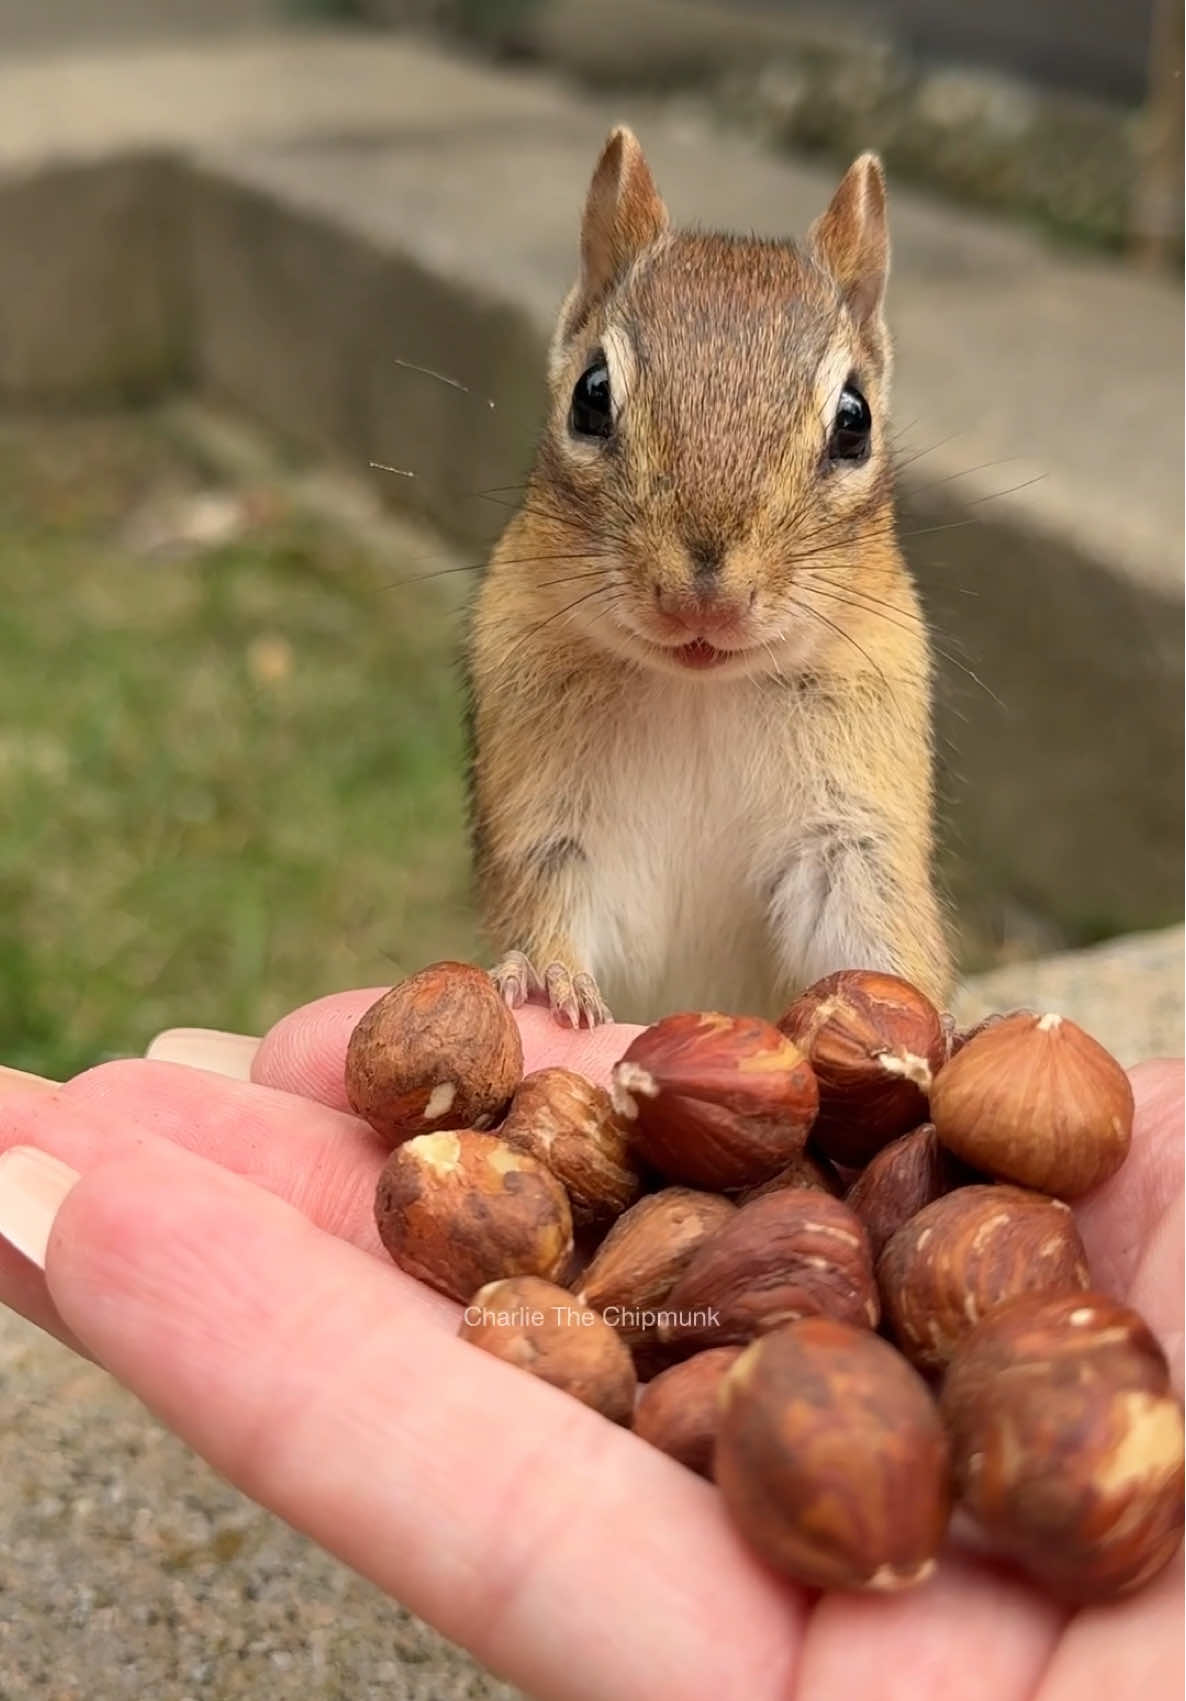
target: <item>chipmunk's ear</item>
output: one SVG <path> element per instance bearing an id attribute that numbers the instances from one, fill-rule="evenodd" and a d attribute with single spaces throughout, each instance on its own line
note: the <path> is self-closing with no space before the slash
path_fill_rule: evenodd
<path id="1" fill-rule="evenodd" d="M 642 249 L 662 235 L 669 225 L 667 209 L 659 194 L 637 138 L 629 128 L 620 125 L 611 132 L 597 164 L 587 196 L 581 234 L 582 287 L 590 295 L 599 294 L 619 276 Z"/>
<path id="2" fill-rule="evenodd" d="M 867 152 L 856 159 L 843 178 L 828 207 L 809 229 L 808 245 L 813 256 L 833 277 L 858 326 L 875 334 L 881 329 L 881 313 L 889 267 L 889 243 L 884 172 L 878 156 Z"/>
<path id="3" fill-rule="evenodd" d="M 669 220 L 667 209 L 658 192 L 638 140 L 630 129 L 622 125 L 611 131 L 596 166 L 586 198 L 580 241 L 581 273 L 565 304 L 554 345 L 554 354 L 580 326 L 594 304 L 624 272 L 639 252 L 667 231 Z"/>

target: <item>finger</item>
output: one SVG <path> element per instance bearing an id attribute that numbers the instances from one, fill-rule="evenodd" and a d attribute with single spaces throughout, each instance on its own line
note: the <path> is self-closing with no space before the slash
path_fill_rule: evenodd
<path id="1" fill-rule="evenodd" d="M 1127 1160 L 1115 1176 L 1076 1206 L 1076 1217 L 1088 1255 L 1094 1284 L 1105 1291 L 1124 1296 L 1129 1290 L 1149 1238 L 1170 1202 L 1183 1192 L 1183 1062 L 1156 1061 L 1140 1065 L 1131 1072 L 1135 1106 L 1133 1141 Z"/>
<path id="2" fill-rule="evenodd" d="M 263 1038 L 251 1064 L 252 1081 L 310 1098 L 340 1110 L 350 1110 L 344 1083 L 345 1056 L 350 1035 L 366 1010 L 388 989 L 370 988 L 326 996 L 305 1005 L 281 1019 Z"/>
<path id="3" fill-rule="evenodd" d="M 1083 1610 L 1071 1623 L 1036 1694 L 1035 1701 L 1178 1701 L 1183 1692 L 1182 1631 L 1182 1556 L 1159 1577 L 1128 1600 Z"/>
<path id="4" fill-rule="evenodd" d="M 251 1079 L 251 1064 L 259 1045 L 258 1038 L 221 1030 L 188 1027 L 168 1029 L 155 1036 L 145 1052 L 145 1057 L 151 1060 L 177 1063 L 200 1068 L 235 1079 L 246 1080 Z"/>
<path id="5" fill-rule="evenodd" d="M 794 1701 L 837 1701 L 838 1697 L 859 1696 L 871 1701 L 918 1701 L 918 1697 L 952 1697 L 954 1701 L 997 1701 L 1030 1696 L 1049 1659 L 1067 1615 L 1021 1579 L 996 1572 L 986 1563 L 958 1553 L 946 1553 L 935 1577 L 924 1587 L 899 1596 L 825 1594 L 813 1613 L 797 1676 Z"/>
<path id="6" fill-rule="evenodd" d="M 538 1006 L 525 1006 L 515 1012 L 523 1042 L 525 1072 L 556 1066 L 569 1068 L 601 1085 L 607 1085 L 613 1065 L 620 1059 L 641 1028 L 637 1025 L 610 1023 L 591 1029 L 572 1030 L 559 1026 L 548 1011 Z"/>
<path id="7" fill-rule="evenodd" d="M 764 1701 L 787 1696 L 802 1619 L 802 1600 L 753 1561 L 730 1528 L 712 1488 L 566 1396 L 426 1324 L 419 1311 L 392 1305 L 393 1271 L 314 1228 L 292 1208 L 174 1147 L 98 1166 L 66 1198 L 49 1241 L 48 1280 L 60 1314 L 111 1370 L 222 1474 L 542 1701 L 651 1701 L 660 1695 L 707 1701 L 729 1694 Z"/>
<path id="8" fill-rule="evenodd" d="M 389 1265 L 376 1230 L 372 1200 L 387 1150 L 361 1122 L 307 1101 L 174 1065 L 134 1061 L 102 1065 L 50 1093 L 30 1091 L 0 1101 L 0 1153 L 16 1146 L 34 1146 L 84 1173 L 104 1162 L 174 1145 L 204 1156 L 294 1205 L 314 1223 Z M 9 1247 L 0 1243 L 0 1301 L 73 1348 L 81 1350 L 55 1309 L 40 1271 Z M 445 1328 L 456 1329 L 457 1306 L 393 1270 L 409 1295 Z"/>
<path id="9" fill-rule="evenodd" d="M 4 1065 L 0 1065 L 0 1099 L 30 1092 L 53 1092 L 59 1083 L 38 1075 Z"/>
<path id="10" fill-rule="evenodd" d="M 55 1151 L 79 1168 L 88 1168 L 101 1156 L 134 1147 L 145 1131 L 200 1154 L 292 1203 L 321 1227 L 372 1252 L 382 1252 L 373 1215 L 374 1187 L 389 1150 L 360 1119 L 291 1094 L 169 1063 L 132 1060 L 101 1065 L 65 1084 L 60 1098 L 95 1112 L 89 1139 L 72 1130 L 70 1140 L 83 1139 L 83 1147 L 65 1150 L 49 1144 L 55 1115 L 47 1106 L 45 1118 L 46 1139 L 33 1130 L 33 1142 Z"/>
<path id="11" fill-rule="evenodd" d="M 1150 1234 L 1142 1257 L 1129 1286 L 1121 1294 L 1143 1317 L 1157 1336 L 1165 1350 L 1175 1385 L 1181 1393 L 1183 1386 L 1183 1311 L 1184 1237 L 1186 1233 L 1186 1209 L 1180 1194 L 1164 1212 Z"/>
<path id="12" fill-rule="evenodd" d="M 304 1006 L 281 1019 L 261 1041 L 250 1066 L 253 1081 L 314 1099 L 337 1109 L 349 1109 L 344 1082 L 345 1056 L 350 1035 L 362 1016 L 386 989 L 374 988 L 328 996 Z M 546 1010 L 527 1005 L 514 1013 L 523 1039 L 525 1072 L 556 1065 L 569 1067 L 604 1085 L 611 1069 L 639 1029 L 635 1026 L 611 1024 L 591 1030 L 562 1029 Z"/>
<path id="13" fill-rule="evenodd" d="M 84 1357 L 89 1355 L 60 1319 L 48 1293 L 43 1273 L 38 1264 L 26 1252 L 26 1238 L 22 1234 L 13 1245 L 8 1239 L 0 1239 L 0 1302 Z M 6 1136 L 9 1116 L 20 1103 L 14 1096 L 5 1096 L 2 1106 L 3 1117 L 0 1121 L 0 1163 L 7 1149 Z"/>

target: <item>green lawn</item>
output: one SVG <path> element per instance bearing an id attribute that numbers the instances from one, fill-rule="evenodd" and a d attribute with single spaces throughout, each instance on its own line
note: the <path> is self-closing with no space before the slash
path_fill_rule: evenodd
<path id="1" fill-rule="evenodd" d="M 129 522 L 155 492 L 202 488 L 207 481 L 157 419 L 0 421 L 0 1061 L 60 1076 L 107 1056 L 139 1052 L 160 1027 L 194 1022 L 258 1032 L 292 1004 L 343 986 L 387 981 L 436 956 L 475 952 L 465 844 L 455 602 L 434 583 L 395 589 L 391 581 L 436 563 L 380 561 L 331 527 L 284 510 L 222 548 L 147 555 L 126 542 Z"/>

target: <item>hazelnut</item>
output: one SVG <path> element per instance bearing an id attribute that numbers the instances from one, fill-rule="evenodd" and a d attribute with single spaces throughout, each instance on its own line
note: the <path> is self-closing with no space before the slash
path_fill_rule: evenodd
<path id="1" fill-rule="evenodd" d="M 896 976 L 870 971 L 848 970 L 829 975 L 802 993 L 778 1024 L 808 1058 L 816 1075 L 821 1105 L 813 1136 L 814 1143 L 835 1162 L 859 1168 L 889 1141 L 927 1120 L 927 1097 L 933 1079 L 946 1058 L 946 1041 L 940 1013 L 918 989 Z"/>
<path id="2" fill-rule="evenodd" d="M 701 1476 L 711 1478 L 713 1453 L 720 1412 L 719 1394 L 723 1378 L 744 1349 L 738 1346 L 710 1348 L 663 1371 L 643 1389 L 634 1414 L 633 1429 L 639 1436 Z"/>
<path id="3" fill-rule="evenodd" d="M 808 1145 L 771 1179 L 748 1189 L 738 1195 L 738 1204 L 745 1204 L 768 1193 L 791 1187 L 816 1189 L 836 1197 L 843 1196 L 844 1188 L 840 1175 L 828 1159 L 812 1151 Z"/>
<path id="4" fill-rule="evenodd" d="M 1023 1010 L 975 1034 L 940 1072 L 932 1093 L 932 1117 L 941 1142 L 960 1159 L 989 1175 L 1069 1199 L 1078 1197 L 1114 1174 L 1128 1154 L 1133 1120 L 1133 1093 L 1126 1073 L 1110 1054 L 1073 1022 L 1056 1015 L 1037 1015 Z"/>
<path id="5" fill-rule="evenodd" d="M 811 1315 L 827 1315 L 853 1325 L 875 1327 L 879 1316 L 877 1288 L 869 1242 L 862 1223 L 844 1203 L 814 1189 L 784 1189 L 744 1205 L 696 1253 L 667 1296 L 666 1317 L 659 1327 L 660 1339 L 692 1352 L 706 1346 L 744 1343 L 783 1324 Z"/>
<path id="6" fill-rule="evenodd" d="M 583 1225 L 618 1216 L 636 1200 L 643 1186 L 624 1128 L 607 1091 L 567 1068 L 553 1067 L 527 1074 L 518 1088 L 498 1134 L 509 1143 L 532 1153 L 558 1177 L 569 1195 L 575 1224 Z"/>
<path id="7" fill-rule="evenodd" d="M 845 1195 L 846 1203 L 864 1222 L 876 1258 L 897 1229 L 925 1206 L 971 1178 L 941 1147 L 932 1124 L 927 1124 L 895 1140 L 876 1154 Z"/>
<path id="8" fill-rule="evenodd" d="M 821 1588 L 894 1590 L 923 1581 L 932 1571 L 950 1514 L 948 1442 L 937 1410 L 923 1381 L 889 1345 L 871 1332 L 827 1318 L 810 1318 L 768 1334 L 748 1347 L 724 1378 L 713 1472 L 729 1512 L 763 1559 L 798 1582 Z"/>
<path id="9" fill-rule="evenodd" d="M 464 1313 L 459 1337 L 557 1387 L 617 1424 L 630 1424 L 634 1409 L 636 1376 L 628 1348 L 598 1314 L 561 1287 L 534 1276 L 523 1276 L 487 1283 L 474 1294 Z"/>
<path id="10" fill-rule="evenodd" d="M 983 1017 L 979 1021 L 964 1028 L 959 1028 L 953 1019 L 945 1016 L 944 1020 L 950 1022 L 950 1032 L 948 1046 L 948 1058 L 953 1057 L 972 1039 L 996 1026 L 1010 1015 L 1024 1013 L 1019 1011 L 1012 1012 L 993 1012 Z"/>
<path id="11" fill-rule="evenodd" d="M 797 1047 L 762 1019 L 689 1012 L 665 1018 L 636 1037 L 613 1072 L 613 1103 L 627 1120 L 631 1141 L 643 1160 L 670 1181 L 716 1191 L 741 1188 L 773 1177 L 802 1147 L 818 1107 L 814 1076 Z"/>
<path id="12" fill-rule="evenodd" d="M 876 1265 L 885 1323 L 902 1352 L 920 1369 L 940 1370 L 979 1321 L 998 1306 L 1024 1293 L 1060 1293 L 1087 1288 L 1089 1278 L 1085 1252 L 1069 1208 L 1060 1201 L 1010 1186 L 971 1185 L 955 1190 L 923 1208 L 891 1236 Z"/>
<path id="13" fill-rule="evenodd" d="M 551 1281 L 564 1271 L 572 1252 L 572 1224 L 568 1199 L 559 1181 L 539 1161 L 490 1134 L 463 1129 L 418 1136 L 396 1148 L 380 1173 L 374 1210 L 381 1240 L 395 1262 L 412 1275 L 463 1303 L 485 1283 L 510 1276 L 535 1275 Z"/>
<path id="14" fill-rule="evenodd" d="M 1162 1570 L 1178 1549 L 1183 1521 L 1183 1424 L 1181 1403 L 1173 1393 L 1164 1356 L 1140 1316 L 1100 1294 L 1027 1295 L 996 1311 L 962 1343 L 949 1366 L 940 1405 L 951 1436 L 956 1492 L 994 1545 L 1052 1591 L 1075 1604 L 1099 1601 L 1136 1589 Z"/>
<path id="15" fill-rule="evenodd" d="M 351 1034 L 347 1049 L 345 1079 L 348 1103 L 390 1146 L 433 1129 L 485 1128 L 498 1121 L 522 1076 L 523 1052 L 517 1024 L 486 973 L 463 963 L 442 962 L 420 971 L 391 989 L 365 1013 Z"/>
<path id="16" fill-rule="evenodd" d="M 579 1298 L 604 1314 L 629 1344 L 635 1348 L 657 1339 L 657 1320 L 642 1321 L 642 1317 L 662 1307 L 670 1291 L 699 1247 L 737 1213 L 734 1205 L 723 1197 L 686 1188 L 668 1188 L 643 1198 L 620 1217 L 593 1256 L 581 1279 Z"/>

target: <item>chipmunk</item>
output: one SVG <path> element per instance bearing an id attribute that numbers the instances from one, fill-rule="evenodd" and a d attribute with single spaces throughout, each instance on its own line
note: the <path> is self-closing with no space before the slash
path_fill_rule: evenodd
<path id="1" fill-rule="evenodd" d="M 545 996 L 557 1020 L 575 1027 L 696 1007 L 776 1016 L 805 985 L 840 967 L 872 967 L 904 975 L 940 1001 L 948 994 L 949 960 L 932 878 L 931 661 L 926 625 L 895 534 L 887 415 L 891 352 L 882 312 L 889 254 L 883 170 L 873 154 L 857 158 L 803 244 L 673 229 L 635 135 L 616 128 L 599 158 L 584 207 L 578 280 L 564 302 L 549 353 L 550 411 L 521 505 L 493 551 L 474 604 L 469 639 L 472 825 L 480 908 L 499 959 L 492 975 L 510 1005 Z"/>

